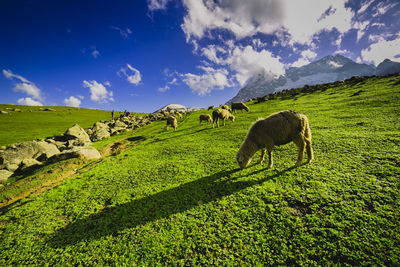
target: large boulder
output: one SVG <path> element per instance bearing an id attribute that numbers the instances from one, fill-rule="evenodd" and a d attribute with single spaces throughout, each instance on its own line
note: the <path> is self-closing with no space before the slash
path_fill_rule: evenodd
<path id="1" fill-rule="evenodd" d="M 15 170 L 15 166 L 19 166 L 21 162 L 25 159 L 36 159 L 39 161 L 44 161 L 56 154 L 60 153 L 56 145 L 52 144 L 42 141 L 29 141 L 27 142 L 22 142 L 7 146 L 5 150 L 0 151 L 0 169 L 8 168 L 10 170 Z"/>
<path id="2" fill-rule="evenodd" d="M 105 138 L 110 137 L 110 132 L 108 125 L 104 123 L 100 122 L 96 122 L 92 128 L 92 133 L 90 138 L 93 142 L 101 140 Z"/>
<path id="3" fill-rule="evenodd" d="M 68 129 L 64 134 L 65 139 L 68 141 L 68 146 L 86 146 L 91 144 L 91 141 L 89 136 L 84 129 L 77 124 L 75 124 L 75 125 Z"/>
<path id="4" fill-rule="evenodd" d="M 101 155 L 97 149 L 93 147 L 87 146 L 83 147 L 74 147 L 70 149 L 66 150 L 65 150 L 59 154 L 53 156 L 53 157 L 49 160 L 54 162 L 68 159 L 73 158 L 80 158 L 89 160 L 90 159 L 97 159 L 101 158 Z"/>
<path id="5" fill-rule="evenodd" d="M 35 168 L 40 165 L 42 165 L 43 164 L 35 159 L 23 159 L 19 167 L 18 171 L 22 171 L 23 172 L 29 170 L 33 168 Z"/>
<path id="6" fill-rule="evenodd" d="M 9 177 L 13 175 L 13 173 L 9 171 L 5 170 L 0 170 L 0 184 L 2 184 L 6 183 Z"/>

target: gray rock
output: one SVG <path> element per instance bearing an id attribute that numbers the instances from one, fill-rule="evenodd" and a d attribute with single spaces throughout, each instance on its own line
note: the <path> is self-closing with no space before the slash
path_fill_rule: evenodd
<path id="1" fill-rule="evenodd" d="M 76 124 L 70 128 L 64 133 L 64 137 L 65 137 L 67 141 L 73 140 L 73 142 L 69 142 L 68 145 L 69 146 L 71 147 L 72 146 L 90 145 L 91 143 L 90 137 L 89 136 L 84 129 L 77 124 Z"/>
<path id="2" fill-rule="evenodd" d="M 87 147 L 74 147 L 70 149 L 64 151 L 59 154 L 55 155 L 51 158 L 50 157 L 50 161 L 59 161 L 68 159 L 72 158 L 93 159 L 97 159 L 101 158 L 101 155 L 98 150 L 93 147 L 85 146 Z"/>
<path id="3" fill-rule="evenodd" d="M 19 167 L 19 171 L 25 171 L 29 169 L 37 166 L 42 165 L 42 163 L 34 159 L 23 159 Z"/>
<path id="4" fill-rule="evenodd" d="M 98 123 L 95 123 L 92 129 L 93 132 L 91 136 L 91 140 L 94 142 L 97 141 L 110 137 L 110 128 L 105 124 L 100 122 L 96 122 Z"/>
<path id="5" fill-rule="evenodd" d="M 5 184 L 7 181 L 9 177 L 13 175 L 13 173 L 9 171 L 2 169 L 4 170 L 0 170 L 0 184 Z"/>
<path id="6" fill-rule="evenodd" d="M 42 141 L 30 141 L 24 142 L 14 144 L 6 147 L 6 150 L 0 151 L 0 170 L 11 164 L 19 165 L 24 159 L 36 159 L 40 161 L 46 160 L 56 154 L 60 153 L 56 145 L 52 144 Z"/>
<path id="7" fill-rule="evenodd" d="M 9 114 L 9 112 L 1 110 L 0 113 L 1 114 Z"/>

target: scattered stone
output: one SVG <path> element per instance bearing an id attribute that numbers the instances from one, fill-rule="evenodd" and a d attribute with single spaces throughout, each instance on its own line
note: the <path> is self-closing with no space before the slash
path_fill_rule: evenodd
<path id="1" fill-rule="evenodd" d="M 7 165 L 11 164 L 11 165 L 15 164 L 19 165 L 19 163 L 25 159 L 36 159 L 42 161 L 46 160 L 52 156 L 61 152 L 59 150 L 54 144 L 52 144 L 42 141 L 28 141 L 14 144 L 6 147 L 6 150 L 0 151 L 0 169 L 4 169 Z"/>
<path id="2" fill-rule="evenodd" d="M 42 165 L 42 163 L 34 159 L 23 159 L 18 170 L 23 172 L 36 167 L 40 165 Z"/>
<path id="3" fill-rule="evenodd" d="M 1 110 L 0 113 L 1 114 L 9 114 L 9 112 Z"/>
<path id="4" fill-rule="evenodd" d="M 9 171 L 2 169 L 4 170 L 0 170 L 0 184 L 5 184 L 7 181 L 9 177 L 13 175 L 13 173 Z"/>
<path id="5" fill-rule="evenodd" d="M 90 159 L 97 159 L 101 158 L 101 155 L 97 149 L 93 147 L 85 146 L 87 147 L 74 147 L 70 149 L 64 151 L 59 154 L 55 155 L 51 158 L 49 160 L 54 162 L 68 159 L 73 158 L 80 158 L 89 160 Z"/>
<path id="6" fill-rule="evenodd" d="M 75 124 L 75 125 L 68 129 L 64 134 L 68 143 L 68 147 L 77 146 L 77 145 L 81 146 L 90 145 L 91 141 L 89 136 L 84 129 L 77 124 Z"/>
<path id="7" fill-rule="evenodd" d="M 14 108 L 13 111 L 16 112 L 22 112 L 22 110 L 17 108 Z"/>
<path id="8" fill-rule="evenodd" d="M 91 141 L 96 142 L 94 141 L 99 141 L 105 138 L 110 137 L 109 127 L 105 124 L 100 122 L 96 122 L 98 123 L 95 123 L 92 129 L 93 132 L 91 136 Z"/>
<path id="9" fill-rule="evenodd" d="M 56 110 L 51 108 L 44 108 L 46 109 L 41 109 L 39 110 L 47 111 L 56 112 Z"/>

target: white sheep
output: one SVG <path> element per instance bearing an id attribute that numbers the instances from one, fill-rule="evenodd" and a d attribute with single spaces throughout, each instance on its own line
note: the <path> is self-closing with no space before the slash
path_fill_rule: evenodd
<path id="1" fill-rule="evenodd" d="M 308 163 L 313 160 L 313 153 L 311 141 L 311 132 L 307 117 L 299 112 L 291 110 L 287 110 L 273 114 L 266 118 L 257 120 L 250 128 L 245 139 L 237 153 L 236 158 L 240 167 L 243 168 L 249 164 L 254 154 L 260 149 L 262 149 L 260 163 L 262 163 L 264 159 L 266 151 L 268 151 L 269 161 L 268 168 L 272 168 L 273 164 L 272 153 L 274 146 L 278 146 L 286 144 L 292 141 L 295 143 L 298 148 L 298 158 L 295 167 L 300 166 L 303 159 L 304 150 L 307 149 Z"/>

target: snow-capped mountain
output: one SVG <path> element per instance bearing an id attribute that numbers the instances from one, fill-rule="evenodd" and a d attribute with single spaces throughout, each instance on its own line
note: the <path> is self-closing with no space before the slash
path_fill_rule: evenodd
<path id="1" fill-rule="evenodd" d="M 259 73 L 251 79 L 245 87 L 240 90 L 236 96 L 229 100 L 226 104 L 230 104 L 233 102 L 244 102 L 256 97 L 260 97 L 272 93 L 286 89 L 298 88 L 307 85 L 311 85 L 334 82 L 334 81 L 343 80 L 356 76 L 362 76 L 383 75 L 400 72 L 400 63 L 394 62 L 387 59 L 383 62 L 376 69 L 374 65 L 360 64 L 340 55 L 336 55 L 334 56 L 328 56 L 304 66 L 300 67 L 292 67 L 286 70 L 285 74 L 277 78 L 271 78 L 271 76 L 263 72 Z"/>
<path id="2" fill-rule="evenodd" d="M 186 107 L 182 105 L 178 104 L 169 104 L 165 106 L 154 112 L 154 113 L 158 113 L 163 111 L 174 112 L 189 112 L 193 111 L 200 110 L 200 108 L 190 107 Z"/>

